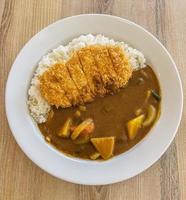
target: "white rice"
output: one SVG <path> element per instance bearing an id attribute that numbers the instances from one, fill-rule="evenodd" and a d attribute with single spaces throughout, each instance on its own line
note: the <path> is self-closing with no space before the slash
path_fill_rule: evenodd
<path id="1" fill-rule="evenodd" d="M 47 119 L 48 114 L 51 108 L 51 107 L 40 94 L 39 85 L 39 76 L 40 76 L 50 67 L 54 64 L 57 63 L 61 61 L 66 61 L 69 59 L 73 52 L 78 50 L 85 46 L 97 44 L 102 45 L 117 45 L 121 47 L 125 52 L 129 59 L 129 61 L 134 70 L 145 67 L 146 65 L 145 63 L 146 61 L 143 54 L 139 51 L 131 47 L 123 42 L 114 41 L 114 40 L 104 36 L 100 34 L 95 36 L 91 34 L 87 34 L 89 35 L 82 35 L 79 37 L 72 40 L 69 44 L 65 46 L 61 45 L 55 49 L 54 49 L 49 53 L 47 55 L 43 56 L 38 65 L 34 74 L 33 78 L 32 78 L 30 87 L 28 91 L 28 101 L 27 101 L 30 112 L 30 113 L 35 120 L 36 122 L 41 123 L 45 122 Z"/>

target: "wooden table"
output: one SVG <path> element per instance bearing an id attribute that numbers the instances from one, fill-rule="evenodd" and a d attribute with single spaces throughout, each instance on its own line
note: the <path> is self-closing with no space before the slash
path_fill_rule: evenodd
<path id="1" fill-rule="evenodd" d="M 5 85 L 9 70 L 17 54 L 26 42 L 36 33 L 49 24 L 64 17 L 83 13 L 105 13 L 120 16 L 131 20 L 141 25 L 155 35 L 165 45 L 172 55 L 176 62 L 182 78 L 183 85 L 185 91 L 186 77 L 186 0 L 87 0 L 0 0 L 0 104 L 0 184 L 0 200 L 72 200 L 77 199 L 82 200 L 105 199 L 116 200 L 120 199 L 133 200 L 170 200 L 186 199 L 186 125 L 185 121 L 186 117 L 186 109 L 184 109 L 181 125 L 174 141 L 162 158 L 151 167 L 143 173 L 129 180 L 116 184 L 105 186 L 89 186 L 77 185 L 62 181 L 49 175 L 40 169 L 26 157 L 16 143 L 12 135 L 8 126 L 5 114 L 4 103 Z"/>

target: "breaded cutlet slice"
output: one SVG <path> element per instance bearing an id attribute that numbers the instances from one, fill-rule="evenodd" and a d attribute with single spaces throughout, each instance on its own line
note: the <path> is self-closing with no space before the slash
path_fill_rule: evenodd
<path id="1" fill-rule="evenodd" d="M 116 46 L 111 46 L 107 47 L 109 54 L 113 64 L 114 69 L 118 76 L 119 82 L 119 87 L 121 87 L 125 86 L 128 81 L 132 75 L 132 68 L 129 63 L 128 59 L 125 55 L 123 49 L 122 51 L 121 47 L 114 45 Z"/>
<path id="2" fill-rule="evenodd" d="M 100 74 L 105 88 L 109 91 L 115 91 L 118 87 L 117 75 L 114 69 L 113 68 L 112 62 L 110 58 L 109 53 L 106 46 L 94 45 L 95 46 L 90 46 L 91 52 L 96 62 Z"/>
<path id="3" fill-rule="evenodd" d="M 40 92 L 42 96 L 50 105 L 54 105 L 57 107 L 61 106 L 62 107 L 64 108 L 72 106 L 71 102 L 69 100 L 66 95 L 60 80 L 58 78 L 59 73 L 57 68 L 54 66 L 53 66 L 43 73 L 41 77 L 40 78 Z"/>
<path id="4" fill-rule="evenodd" d="M 90 102 L 94 100 L 93 95 L 89 86 L 88 83 L 87 79 L 82 69 L 82 67 L 78 57 L 77 53 L 74 53 L 71 58 L 67 61 L 66 66 L 70 74 L 70 75 L 74 82 L 78 90 L 80 95 L 85 103 L 88 102 Z"/>
<path id="5" fill-rule="evenodd" d="M 71 103 L 73 105 L 77 105 L 77 103 L 80 104 L 78 103 L 82 104 L 83 102 L 82 98 L 81 98 L 78 90 L 74 82 L 71 78 L 68 70 L 65 64 L 66 63 L 58 63 L 54 65 L 55 71 L 56 69 L 57 76 L 58 77 L 56 77 L 61 84 L 61 86 L 65 92 L 65 93 L 67 97 Z"/>
<path id="6" fill-rule="evenodd" d="M 94 95 L 103 96 L 106 94 L 106 90 L 104 87 L 103 82 L 101 78 L 101 76 L 98 69 L 93 56 L 89 47 L 84 47 L 77 52 L 79 57 L 80 63 L 81 61 L 82 68 L 87 78 L 87 80 L 89 84 L 91 90 Z"/>

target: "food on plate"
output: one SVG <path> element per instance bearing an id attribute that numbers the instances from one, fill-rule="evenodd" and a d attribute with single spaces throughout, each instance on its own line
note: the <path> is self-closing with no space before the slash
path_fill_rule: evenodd
<path id="1" fill-rule="evenodd" d="M 79 105 L 85 103 L 92 102 L 96 97 L 103 96 L 107 94 L 116 92 L 120 88 L 124 87 L 130 78 L 132 74 L 132 68 L 129 64 L 126 58 L 123 57 L 121 52 L 118 53 L 118 48 L 103 46 L 99 46 L 91 45 L 93 46 L 85 47 L 72 55 L 72 57 L 65 63 L 58 63 L 51 67 L 40 76 L 40 90 L 41 94 L 50 105 L 60 106 L 64 108 L 69 107 L 73 105 Z M 87 60 L 91 59 L 95 60 L 95 65 L 93 70 L 84 60 L 83 56 L 87 57 Z M 98 76 L 94 74 L 96 68 L 99 75 L 100 73 L 100 82 L 95 78 Z M 109 52 L 111 48 L 112 56 L 116 54 L 116 59 L 111 59 Z M 90 53 L 86 54 L 88 48 L 89 51 L 90 49 Z M 84 50 L 84 54 L 80 53 Z M 85 63 L 84 67 L 81 63 Z M 80 61 L 80 57 L 81 59 L 83 62 Z M 79 53 L 81 57 L 78 56 Z M 101 88 L 101 91 L 98 89 Z"/>
<path id="2" fill-rule="evenodd" d="M 145 120 L 144 122 L 143 120 L 143 126 L 146 127 L 144 126 L 149 126 L 150 124 L 154 122 L 157 115 L 156 113 L 156 109 L 153 105 L 149 105 L 148 108 L 147 112 L 147 116 Z"/>
<path id="3" fill-rule="evenodd" d="M 128 122 L 127 123 L 127 128 L 129 139 L 131 139 L 131 140 L 135 138 L 137 133 L 138 133 L 138 131 L 142 126 L 143 121 L 145 117 L 145 115 L 143 114 L 139 116 L 138 116 L 133 119 L 132 119 Z"/>
<path id="4" fill-rule="evenodd" d="M 115 137 L 102 137 L 98 138 L 92 138 L 91 141 L 94 146 L 96 149 L 100 154 L 102 158 L 106 160 L 106 159 L 110 158 L 113 154 L 114 147 L 115 143 Z"/>
<path id="5" fill-rule="evenodd" d="M 59 67 L 59 65 L 62 65 L 70 59 L 74 53 L 78 51 L 78 56 L 79 54 L 81 65 L 82 63 L 83 69 L 87 68 L 87 71 L 83 71 L 88 78 L 87 72 L 91 73 L 91 78 L 92 76 L 94 82 L 94 86 L 97 87 L 97 92 L 100 96 L 104 96 L 107 89 L 103 87 L 103 82 L 106 78 L 104 76 L 102 81 L 101 73 L 105 76 L 102 72 L 98 72 L 98 67 L 95 62 L 97 61 L 91 56 L 92 54 L 88 49 L 88 47 L 96 45 L 103 46 L 109 46 L 119 50 L 124 52 L 122 58 L 127 59 L 133 70 L 142 68 L 146 66 L 145 61 L 143 54 L 139 51 L 129 46 L 123 42 L 118 42 L 108 38 L 102 35 L 98 35 L 94 36 L 90 34 L 86 35 L 83 35 L 79 37 L 72 40 L 69 44 L 65 46 L 61 45 L 57 48 L 53 50 L 43 57 L 39 63 L 34 73 L 28 92 L 28 105 L 30 113 L 37 123 L 41 123 L 46 122 L 48 114 L 52 107 L 48 101 L 41 95 L 40 86 L 40 77 L 47 71 L 52 67 L 57 64 L 57 66 L 54 75 L 58 73 L 58 69 L 62 70 L 63 74 L 61 82 L 65 79 L 63 89 L 65 89 L 65 96 L 67 96 L 69 100 L 74 101 L 76 102 L 78 94 L 78 89 L 74 81 L 70 76 L 70 71 L 68 71 L 66 67 Z M 119 63 L 118 62 L 120 55 L 115 61 L 113 60 L 113 65 L 117 67 L 115 63 Z M 81 54 L 81 50 L 86 52 L 86 57 Z M 113 55 L 112 51 L 108 54 L 113 58 Z M 122 76 L 122 72 L 118 72 L 121 76 Z M 85 61 L 81 60 L 84 56 Z M 63 95 L 63 91 L 62 91 L 60 95 Z M 70 106 L 70 102 L 66 104 Z M 73 99 L 70 98 L 74 95 Z M 90 68 L 85 67 L 87 66 Z M 72 74 L 72 68 L 71 71 Z M 47 73 L 46 76 L 47 79 Z M 83 77 L 80 78 L 83 79 Z M 80 101 L 80 99 L 77 100 Z"/>
<path id="6" fill-rule="evenodd" d="M 152 127 L 160 115 L 161 97 L 161 93 L 159 83 L 157 78 L 151 67 L 147 65 L 143 54 L 139 51 L 122 42 L 118 42 L 101 35 L 94 36 L 90 34 L 73 39 L 67 46 L 60 46 L 44 56 L 38 64 L 30 85 L 28 92 L 28 107 L 31 115 L 37 124 L 46 141 L 62 152 L 70 156 L 93 160 L 106 160 L 111 158 L 126 151 L 142 140 Z"/>
<path id="7" fill-rule="evenodd" d="M 59 130 L 58 135 L 59 136 L 66 138 L 68 138 L 70 135 L 70 130 L 72 123 L 72 119 L 70 118 L 68 118 L 65 122 L 62 128 Z"/>
<path id="8" fill-rule="evenodd" d="M 95 160 L 99 158 L 100 157 L 100 153 L 96 152 L 94 152 L 94 153 L 90 155 L 90 159 L 93 160 Z"/>
<path id="9" fill-rule="evenodd" d="M 79 124 L 79 125 L 75 127 L 71 135 L 71 139 L 74 140 L 82 133 L 84 134 L 82 135 L 91 134 L 92 130 L 93 131 L 92 129 L 94 129 L 94 124 L 92 119 L 87 119 L 85 120 Z M 88 130 L 90 130 L 91 128 L 91 131 Z"/>

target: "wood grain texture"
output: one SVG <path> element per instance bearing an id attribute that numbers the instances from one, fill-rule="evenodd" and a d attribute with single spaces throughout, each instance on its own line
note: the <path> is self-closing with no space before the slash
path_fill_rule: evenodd
<path id="1" fill-rule="evenodd" d="M 105 186 L 87 186 L 71 184 L 52 177 L 40 169 L 25 156 L 16 143 L 12 136 L 6 120 L 4 105 L 5 85 L 9 70 L 17 54 L 25 43 L 36 33 L 49 24 L 64 17 L 83 13 L 105 13 L 120 16 L 131 20 L 141 25 L 155 35 L 165 45 L 172 55 L 175 60 L 181 75 L 184 91 L 186 88 L 186 44 L 186 0 L 94 0 L 0 0 L 0 100 L 0 196 L 0 200 L 57 200 L 61 199 L 70 200 L 92 200 L 96 199 L 101 200 L 105 199 L 112 200 L 118 200 L 122 199 L 133 200 L 186 200 L 186 138 L 185 134 L 186 126 L 186 108 L 184 108 L 182 121 L 176 138 L 162 158 L 146 171 L 139 175 L 129 180 L 116 184 Z M 184 103 L 186 98 L 184 94 Z"/>

